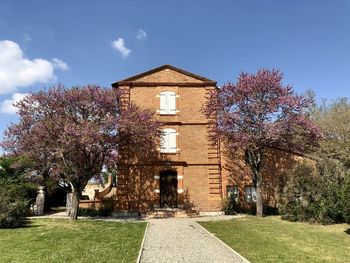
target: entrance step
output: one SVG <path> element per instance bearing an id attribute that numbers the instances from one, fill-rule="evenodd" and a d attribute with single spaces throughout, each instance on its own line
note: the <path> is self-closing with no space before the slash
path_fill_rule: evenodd
<path id="1" fill-rule="evenodd" d="M 171 209 L 156 209 L 153 211 L 149 212 L 145 215 L 146 219 L 150 219 L 173 218 L 183 218 L 194 217 L 198 217 L 199 215 L 198 211 L 191 210 Z"/>

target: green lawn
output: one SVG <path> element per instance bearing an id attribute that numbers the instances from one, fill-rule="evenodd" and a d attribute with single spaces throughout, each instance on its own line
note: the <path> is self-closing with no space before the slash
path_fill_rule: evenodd
<path id="1" fill-rule="evenodd" d="M 91 262 L 97 263 L 107 262 L 135 262 L 140 248 L 146 225 L 146 223 L 130 223 L 84 220 L 79 220 L 74 222 L 64 219 L 36 219 L 31 221 L 28 227 L 13 229 L 0 229 L 0 262 L 23 262 L 27 263 L 32 262 Z"/>
<path id="2" fill-rule="evenodd" d="M 333 225 L 329 226 L 315 225 L 304 223 L 297 223 L 281 220 L 279 216 L 260 218 L 248 217 L 226 221 L 222 221 L 200 222 L 200 224 L 214 234 L 239 253 L 253 263 L 268 263 L 277 262 L 281 263 L 290 262 L 309 262 L 316 263 L 320 262 L 345 263 L 350 263 L 350 225 L 344 224 Z"/>

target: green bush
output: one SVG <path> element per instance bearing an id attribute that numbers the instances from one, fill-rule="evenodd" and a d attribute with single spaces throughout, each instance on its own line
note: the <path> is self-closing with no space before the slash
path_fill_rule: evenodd
<path id="1" fill-rule="evenodd" d="M 307 221 L 314 218 L 318 210 L 315 206 L 316 202 L 319 193 L 315 190 L 318 183 L 318 179 L 314 174 L 314 169 L 310 164 L 306 163 L 301 163 L 296 166 L 291 172 L 286 175 L 287 176 L 286 183 L 282 190 L 279 201 L 279 210 L 282 215 L 282 219 L 287 219 L 293 221 Z"/>
<path id="2" fill-rule="evenodd" d="M 344 184 L 342 191 L 342 197 L 343 215 L 344 219 L 346 223 L 350 224 L 350 175 L 348 174 L 347 178 Z"/>
<path id="3" fill-rule="evenodd" d="M 326 224 L 344 222 L 349 211 L 345 208 L 350 206 L 345 204 L 350 200 L 345 197 L 348 191 L 344 189 L 347 184 L 344 184 L 347 176 L 346 168 L 337 161 L 327 160 L 318 161 L 315 166 L 305 162 L 297 164 L 291 172 L 287 173 L 285 183 L 279 195 L 279 211 L 284 219 L 295 221 L 305 221 Z"/>
<path id="4" fill-rule="evenodd" d="M 332 223 L 344 222 L 343 212 L 342 191 L 342 186 L 336 183 L 332 182 L 327 186 L 323 186 L 323 193 L 320 200 L 319 209 L 319 219 L 318 221 L 325 224 Z"/>
<path id="5" fill-rule="evenodd" d="M 231 194 L 228 198 L 223 201 L 223 203 L 222 208 L 226 215 L 234 215 L 238 213 L 251 214 L 257 213 L 256 212 L 256 208 L 255 203 L 245 204 L 247 203 L 241 203 L 239 202 L 239 198 L 237 195 L 233 194 Z"/>
<path id="6" fill-rule="evenodd" d="M 26 166 L 21 157 L 7 156 L 2 156 L 0 159 L 0 228 L 10 228 L 22 226 L 25 222 L 25 217 L 29 208 L 30 204 L 34 203 L 37 190 L 37 186 L 34 184 L 29 182 L 26 176 Z"/>
<path id="7" fill-rule="evenodd" d="M 25 217 L 27 213 L 29 204 L 29 199 L 25 198 L 26 192 L 21 186 L 15 185 L 9 185 L 1 184 L 0 187 L 1 188 L 0 195 L 0 228 L 11 228 L 20 227 L 25 224 Z"/>
<path id="8" fill-rule="evenodd" d="M 225 200 L 223 202 L 223 207 L 222 205 L 223 211 L 224 211 L 226 215 L 234 215 L 238 213 L 240 208 L 239 207 L 238 203 L 236 202 L 236 198 L 233 194 Z"/>
<path id="9" fill-rule="evenodd" d="M 78 212 L 78 216 L 93 217 L 109 217 L 112 215 L 112 211 L 114 211 L 110 208 L 102 208 L 98 209 L 86 208 L 79 208 Z"/>

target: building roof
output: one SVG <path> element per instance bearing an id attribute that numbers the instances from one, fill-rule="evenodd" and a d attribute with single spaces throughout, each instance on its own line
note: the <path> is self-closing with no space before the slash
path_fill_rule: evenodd
<path id="1" fill-rule="evenodd" d="M 140 86 L 152 86 L 156 84 L 159 85 L 169 85 L 192 86 L 190 85 L 197 86 L 216 86 L 216 81 L 211 80 L 207 78 L 203 77 L 173 66 L 171 65 L 165 65 L 158 67 L 142 73 L 133 76 L 116 82 L 111 84 L 113 87 L 117 87 L 122 85 L 133 86 L 136 84 Z M 164 70 L 171 70 L 186 76 L 194 79 L 196 81 L 192 82 L 183 83 L 181 82 L 152 82 L 142 81 L 143 78 L 153 74 L 155 74 Z"/>

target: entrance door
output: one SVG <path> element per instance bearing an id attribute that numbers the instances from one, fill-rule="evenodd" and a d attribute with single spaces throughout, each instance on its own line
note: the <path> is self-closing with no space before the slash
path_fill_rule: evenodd
<path id="1" fill-rule="evenodd" d="M 177 173 L 174 171 L 164 171 L 160 173 L 160 207 L 163 208 L 177 208 Z"/>

